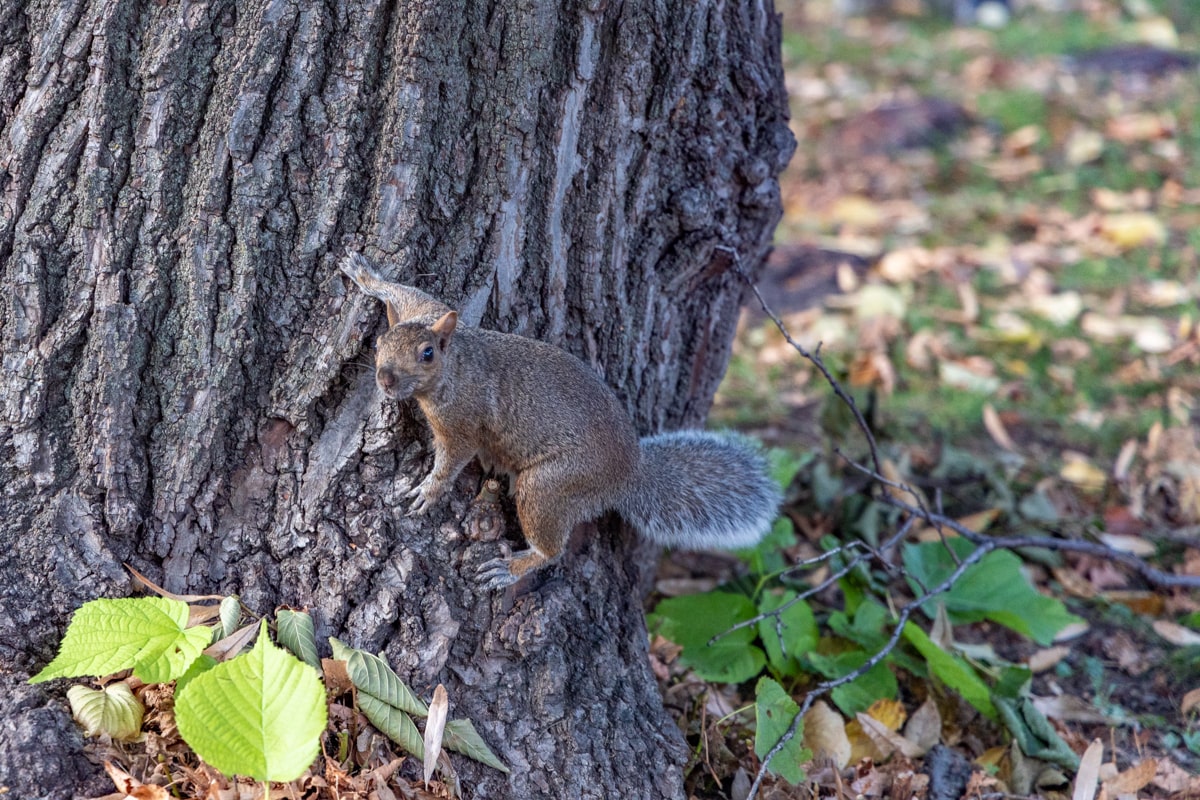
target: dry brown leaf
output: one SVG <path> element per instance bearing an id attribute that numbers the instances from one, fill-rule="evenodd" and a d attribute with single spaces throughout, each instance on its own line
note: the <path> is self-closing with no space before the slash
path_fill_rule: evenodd
<path id="1" fill-rule="evenodd" d="M 1100 739 L 1095 739 L 1088 747 L 1081 759 L 1079 768 L 1077 772 L 1071 800 L 1093 800 L 1099 783 L 1099 774 L 1103 756 L 1103 745 Z"/>
<path id="2" fill-rule="evenodd" d="M 1156 633 L 1169 642 L 1178 646 L 1191 646 L 1200 644 L 1200 633 L 1173 622 L 1165 620 L 1157 620 L 1151 624 Z"/>
<path id="3" fill-rule="evenodd" d="M 1119 795 L 1130 795 L 1139 791 L 1153 780 L 1158 768 L 1158 763 L 1156 759 L 1149 758 L 1105 781 L 1105 788 L 1109 793 Z"/>
<path id="4" fill-rule="evenodd" d="M 1059 630 L 1052 641 L 1058 643 L 1070 641 L 1080 636 L 1088 631 L 1090 627 L 1085 621 L 1070 623 Z"/>
<path id="5" fill-rule="evenodd" d="M 918 758 L 926 751 L 891 728 L 884 722 L 879 720 L 867 713 L 859 713 L 856 717 L 866 734 L 885 757 L 896 751 L 909 758 Z"/>
<path id="6" fill-rule="evenodd" d="M 1153 616 L 1161 615 L 1164 610 L 1164 597 L 1154 592 L 1146 590 L 1113 590 L 1104 592 L 1098 596 L 1110 602 L 1123 605 L 1137 613 Z"/>
<path id="7" fill-rule="evenodd" d="M 1037 651 L 1030 656 L 1027 662 L 1028 668 L 1034 673 L 1043 672 L 1053 667 L 1063 660 L 1072 650 L 1067 646 L 1055 646 Z"/>
<path id="8" fill-rule="evenodd" d="M 909 719 L 904 731 L 905 738 L 913 742 L 919 747 L 927 751 L 940 742 L 941 738 L 942 720 L 936 705 L 931 698 L 927 698 L 923 704 L 915 711 Z"/>
<path id="9" fill-rule="evenodd" d="M 1052 569 L 1052 573 L 1066 592 L 1074 596 L 1086 599 L 1090 599 L 1096 596 L 1097 591 L 1093 584 L 1075 570 L 1067 567 L 1060 567 Z"/>
<path id="10" fill-rule="evenodd" d="M 429 707 L 425 724 L 424 739 L 424 780 L 427 786 L 432 777 L 441 751 L 445 725 L 448 717 L 448 695 L 444 685 L 439 683 L 434 692 Z"/>
<path id="11" fill-rule="evenodd" d="M 985 403 L 982 410 L 982 417 L 985 428 L 994 441 L 1001 447 L 1010 452 L 1016 452 L 1017 448 L 1007 431 L 994 407 L 989 403 Z"/>
<path id="12" fill-rule="evenodd" d="M 103 767 L 119 792 L 123 793 L 125 800 L 170 800 L 170 795 L 164 787 L 151 784 L 145 784 L 114 765 L 106 760 Z"/>
<path id="13" fill-rule="evenodd" d="M 1113 471 L 1113 476 L 1116 480 L 1121 481 L 1127 480 L 1129 476 L 1132 463 L 1137 451 L 1137 439 L 1129 439 L 1124 444 L 1114 464 Z"/>
<path id="14" fill-rule="evenodd" d="M 847 735 L 846 724 L 841 716 L 823 701 L 817 700 L 804 717 L 803 730 L 804 746 L 810 750 L 817 761 L 826 760 L 832 761 L 840 770 L 850 763 L 852 749 L 851 742 Z"/>
<path id="15" fill-rule="evenodd" d="M 1185 694 L 1181 702 L 1181 714 L 1185 715 L 1194 708 L 1200 705 L 1200 687 L 1189 691 Z"/>
<path id="16" fill-rule="evenodd" d="M 1114 550 L 1144 557 L 1153 555 L 1158 551 L 1153 542 L 1148 541 L 1142 537 L 1109 533 L 1102 533 L 1098 537 L 1102 543 Z"/>
<path id="17" fill-rule="evenodd" d="M 1073 695 L 1056 695 L 1049 697 L 1033 697 L 1032 701 L 1035 708 L 1048 718 L 1068 722 L 1107 724 L 1113 722 L 1107 716 L 1100 712 L 1090 703 Z"/>
<path id="18" fill-rule="evenodd" d="M 1153 782 L 1154 786 L 1172 794 L 1181 794 L 1192 791 L 1200 791 L 1200 777 L 1193 776 L 1168 758 L 1160 759 Z"/>

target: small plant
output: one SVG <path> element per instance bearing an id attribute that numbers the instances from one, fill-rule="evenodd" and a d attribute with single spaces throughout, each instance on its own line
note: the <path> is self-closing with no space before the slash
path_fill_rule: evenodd
<path id="1" fill-rule="evenodd" d="M 194 605 L 166 597 L 91 600 L 75 613 L 54 660 L 29 681 L 33 684 L 57 678 L 110 676 L 128 670 L 143 684 L 175 684 L 175 717 L 180 736 L 201 759 L 227 776 L 242 775 L 261 782 L 292 782 L 303 775 L 321 752 L 321 737 L 327 725 L 327 689 L 323 684 L 311 617 L 306 613 L 282 608 L 276 615 L 276 634 L 282 648 L 271 641 L 266 620 L 238 628 L 242 611 L 236 598 L 224 598 L 220 606 Z M 344 673 L 355 690 L 358 709 L 397 745 L 433 767 L 443 746 L 502 771 L 508 771 L 467 720 L 440 720 L 429 724 L 423 738 L 413 718 L 430 716 L 430 710 L 381 658 L 330 640 L 335 658 L 326 665 Z M 144 708 L 127 677 L 98 689 L 76 685 L 67 692 L 73 714 L 88 734 L 128 741 L 140 738 Z M 219 616 L 219 625 L 189 624 Z M 257 634 L 257 643 L 247 652 L 241 652 Z M 447 707 L 443 688 L 441 710 Z"/>
<path id="2" fill-rule="evenodd" d="M 826 536 L 826 554 L 794 567 L 784 566 L 781 552 L 797 542 L 790 520 L 780 518 L 772 535 L 754 550 L 741 554 L 750 572 L 746 578 L 708 592 L 662 600 L 648 618 L 652 630 L 682 646 L 679 660 L 706 681 L 740 683 L 755 679 L 756 755 L 765 759 L 777 745 L 767 769 L 793 783 L 805 778 L 800 765 L 812 756 L 803 749 L 801 709 L 791 697 L 798 690 L 826 694 L 846 717 L 859 720 L 880 702 L 898 698 L 897 669 L 956 692 L 985 716 L 1005 726 L 1028 754 L 1074 769 L 1077 758 L 1026 698 L 1030 671 L 1002 660 L 988 649 L 957 644 L 953 637 L 953 625 L 989 620 L 1046 646 L 1066 625 L 1079 621 L 1058 600 L 1038 593 L 1021 571 L 1021 560 L 1009 550 L 986 548 L 964 538 L 899 544 L 912 529 L 904 525 L 892 540 L 877 547 L 844 545 Z M 869 555 L 898 546 L 907 588 L 915 599 L 900 611 L 888 593 L 889 577 L 869 570 Z M 878 539 L 879 530 L 893 514 L 881 501 L 871 500 L 857 508 L 856 527 L 864 537 Z M 835 585 L 842 591 L 844 607 L 818 619 L 807 599 Z M 808 589 L 796 585 L 795 569 L 828 564 L 831 576 Z M 784 463 L 776 477 L 786 483 L 795 474 L 800 462 Z M 929 619 L 928 629 L 909 616 L 920 607 Z"/>

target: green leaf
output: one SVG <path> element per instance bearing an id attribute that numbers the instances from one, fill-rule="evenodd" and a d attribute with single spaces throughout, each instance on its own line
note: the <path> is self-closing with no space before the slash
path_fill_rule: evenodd
<path id="1" fill-rule="evenodd" d="M 410 715 L 428 716 L 428 708 L 407 686 L 383 659 L 364 651 L 349 647 L 331 636 L 330 641 L 335 659 L 347 661 L 347 672 L 357 691 L 358 707 L 376 727 L 393 741 L 418 758 L 424 758 L 424 740 Z"/>
<path id="2" fill-rule="evenodd" d="M 66 694 L 75 720 L 83 727 L 86 736 L 106 735 L 114 740 L 129 741 L 136 739 L 140 736 L 144 712 L 144 706 L 133 694 L 128 683 L 123 681 L 111 684 L 101 691 L 80 685 L 72 686 Z"/>
<path id="3" fill-rule="evenodd" d="M 1027 755 L 1054 763 L 1072 771 L 1079 769 L 1079 756 L 1068 746 L 1045 716 L 1036 708 L 1027 696 L 1013 699 L 996 697 L 996 703 L 1000 719 L 1017 741 L 1022 751 Z"/>
<path id="4" fill-rule="evenodd" d="M 35 683 L 61 677 L 102 676 L 132 667 L 139 679 L 147 683 L 163 683 L 181 676 L 211 640 L 211 629 L 203 626 L 185 629 L 189 612 L 186 603 L 162 597 L 93 600 L 84 604 L 74 615 L 54 660 L 29 681 Z"/>
<path id="5" fill-rule="evenodd" d="M 894 699 L 898 691 L 898 682 L 884 660 L 854 680 L 831 691 L 831 699 L 849 718 L 866 710 L 876 701 L 882 699 Z M 808 661 L 828 678 L 841 678 L 861 666 L 873 655 L 859 650 L 833 655 L 809 653 Z"/>
<path id="6" fill-rule="evenodd" d="M 1069 613 L 1061 601 L 1038 593 L 1021 572 L 1021 561 L 1013 552 L 998 550 L 989 553 L 967 570 L 948 592 L 942 595 L 945 607 L 955 624 L 989 619 L 1031 638 L 1041 645 L 1049 644 L 1057 633 L 1067 625 L 1082 620 Z M 957 566 L 941 541 L 904 546 L 903 558 L 913 592 L 920 593 L 920 584 L 930 588 L 943 582 Z M 974 545 L 961 537 L 946 540 L 961 560 L 974 549 Z"/>
<path id="7" fill-rule="evenodd" d="M 766 657 L 762 649 L 751 644 L 758 632 L 755 627 L 747 627 L 724 635 L 713 644 L 708 644 L 714 636 L 725 633 L 734 625 L 754 617 L 757 611 L 750 599 L 744 595 L 716 591 L 706 593 L 666 599 L 658 604 L 649 621 L 660 634 L 682 646 L 681 661 L 695 670 L 698 676 L 705 680 L 732 683 L 742 682 L 755 676 L 765 667 Z"/>
<path id="8" fill-rule="evenodd" d="M 178 696 L 191 680 L 213 668 L 218 662 L 216 658 L 206 653 L 202 653 L 189 667 L 185 673 L 176 680 L 175 692 Z"/>
<path id="9" fill-rule="evenodd" d="M 423 738 L 409 714 L 360 689 L 357 695 L 358 706 L 371 723 L 394 742 L 416 757 L 423 760 L 424 756 L 424 745 Z"/>
<path id="10" fill-rule="evenodd" d="M 287 782 L 300 777 L 318 755 L 320 737 L 326 726 L 325 692 L 316 671 L 270 641 L 264 619 L 254 648 L 248 653 L 221 664 L 194 678 L 176 699 L 176 718 L 181 736 L 202 759 L 225 774 L 249 776 L 256 780 Z"/>
<path id="11" fill-rule="evenodd" d="M 353 649 L 349 654 L 347 661 L 347 671 L 351 681 L 359 691 L 371 695 L 382 702 L 401 711 L 421 717 L 428 715 L 428 708 L 407 686 L 383 659 L 361 650 Z"/>
<path id="12" fill-rule="evenodd" d="M 857 644 L 870 653 L 883 648 L 891 635 L 884 630 L 888 620 L 888 610 L 873 600 L 863 599 L 854 612 L 852 620 L 847 618 L 846 614 L 837 611 L 829 617 L 829 628 L 840 636 Z"/>
<path id="13" fill-rule="evenodd" d="M 781 613 L 778 625 L 775 617 L 768 617 L 758 623 L 759 635 L 772 668 L 783 674 L 797 674 L 800 668 L 799 657 L 808 653 L 816 648 L 818 637 L 818 628 L 811 608 L 805 601 L 798 601 Z M 774 611 L 792 601 L 798 596 L 794 590 L 765 592 L 759 600 L 759 613 Z M 779 633 L 782 628 L 782 647 Z"/>
<path id="14" fill-rule="evenodd" d="M 479 762 L 492 767 L 507 774 L 511 771 L 490 749 L 476 730 L 470 720 L 463 719 L 449 721 L 446 726 L 443 744 L 445 748 L 461 753 Z"/>
<path id="15" fill-rule="evenodd" d="M 755 753 L 761 760 L 779 742 L 796 717 L 799 707 L 777 682 L 766 676 L 757 682 L 755 708 L 756 716 Z M 798 784 L 805 779 L 805 773 L 801 765 L 811 760 L 813 754 L 803 747 L 803 720 L 797 727 L 795 734 L 771 760 L 767 766 L 769 771 L 793 784 Z"/>
<path id="16" fill-rule="evenodd" d="M 219 616 L 221 623 L 221 629 L 220 638 L 228 637 L 234 633 L 238 628 L 242 613 L 240 601 L 237 596 L 227 596 L 221 600 L 219 608 Z"/>
<path id="17" fill-rule="evenodd" d="M 997 719 L 997 712 L 991 698 L 991 694 L 988 686 L 969 665 L 960 658 L 943 650 L 918 626 L 911 621 L 906 624 L 902 636 L 916 648 L 925 659 L 934 675 L 946 685 L 962 696 L 968 703 L 993 720 Z"/>
<path id="18" fill-rule="evenodd" d="M 303 661 L 316 669 L 320 669 L 320 661 L 316 646 L 313 621 L 309 613 L 280 608 L 276 614 L 276 632 L 279 644 Z"/>

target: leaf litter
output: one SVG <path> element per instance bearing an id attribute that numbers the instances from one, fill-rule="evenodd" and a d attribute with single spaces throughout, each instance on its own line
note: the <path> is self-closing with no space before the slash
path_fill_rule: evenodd
<path id="1" fill-rule="evenodd" d="M 799 343 L 820 350 L 864 407 L 895 473 L 960 519 L 983 513 L 996 534 L 1041 531 L 1093 540 L 1179 575 L 1200 575 L 1200 164 L 1199 12 L 1186 3 L 1103 0 L 1019 4 L 1016 19 L 1003 31 L 956 28 L 927 14 L 929 2 L 781 2 L 785 32 L 784 55 L 798 151 L 781 184 L 785 214 L 759 288 Z M 1004 733 L 935 681 L 901 674 L 898 714 L 850 716 L 819 700 L 805 718 L 804 743 L 813 753 L 804 787 L 769 782 L 762 796 L 937 796 L 950 778 L 930 748 L 948 748 L 964 760 L 961 793 L 1091 797 L 1183 797 L 1200 792 L 1200 596 L 1185 589 L 1152 589 L 1108 559 L 1063 552 L 1052 559 L 1028 553 L 1024 569 L 1042 593 L 1060 597 L 1087 619 L 1042 648 L 988 621 L 954 625 L 954 647 L 981 648 L 1032 670 L 1031 707 L 1088 767 L 1077 772 L 1029 756 Z M 865 535 L 847 523 L 847 505 L 862 482 L 843 471 L 829 446 L 852 447 L 853 432 L 821 377 L 756 310 L 749 310 L 713 414 L 719 423 L 754 429 L 774 445 L 819 452 L 828 485 L 793 486 L 787 511 L 801 534 L 792 563 L 817 555 L 822 537 Z M 726 754 L 689 778 L 692 797 L 737 790 L 759 766 L 745 736 L 753 718 L 734 714 L 704 734 L 708 749 Z M 678 652 L 657 639 L 655 669 L 690 738 L 696 703 L 718 690 L 735 709 L 754 701 L 746 688 L 704 682 L 677 660 Z M 705 570 L 678 554 L 660 572 L 663 581 L 704 581 Z M 818 614 L 825 642 L 827 617 L 844 599 L 832 588 L 817 598 L 832 605 Z M 895 718 L 928 718 L 918 736 Z M 797 699 L 804 697 L 803 680 L 783 686 Z M 879 13 L 844 17 L 848 5 Z"/>

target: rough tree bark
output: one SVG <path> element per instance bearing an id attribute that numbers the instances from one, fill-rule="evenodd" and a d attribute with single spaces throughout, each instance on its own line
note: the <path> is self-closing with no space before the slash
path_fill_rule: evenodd
<path id="1" fill-rule="evenodd" d="M 174 591 L 236 593 L 261 613 L 280 603 L 312 609 L 320 630 L 384 654 L 420 693 L 444 681 L 456 715 L 470 717 L 514 771 L 510 778 L 463 761 L 464 782 L 474 797 L 678 797 L 685 753 L 649 673 L 638 582 L 646 565 L 614 519 L 577 531 L 566 559 L 505 593 L 479 592 L 468 576 L 498 545 L 468 541 L 460 531 L 479 471 L 469 472 L 430 519 L 406 519 L 400 494 L 427 469 L 424 425 L 412 409 L 379 402 L 368 366 L 382 311 L 336 271 L 337 258 L 349 243 L 386 266 L 385 271 L 457 305 L 466 321 L 546 339 L 566 347 L 603 373 L 645 432 L 701 423 L 725 363 L 743 289 L 719 247 L 733 248 L 751 269 L 762 261 L 779 211 L 777 176 L 791 152 L 778 48 L 779 26 L 769 1 L 637 0 L 630 2 L 383 2 L 0 0 L 0 269 L 3 275 L 0 419 L 0 683 L 9 702 L 0 709 L 0 782 L 20 797 L 65 797 L 98 784 L 59 698 L 20 683 L 52 654 L 69 612 L 88 599 L 129 594 L 127 562 Z"/>

